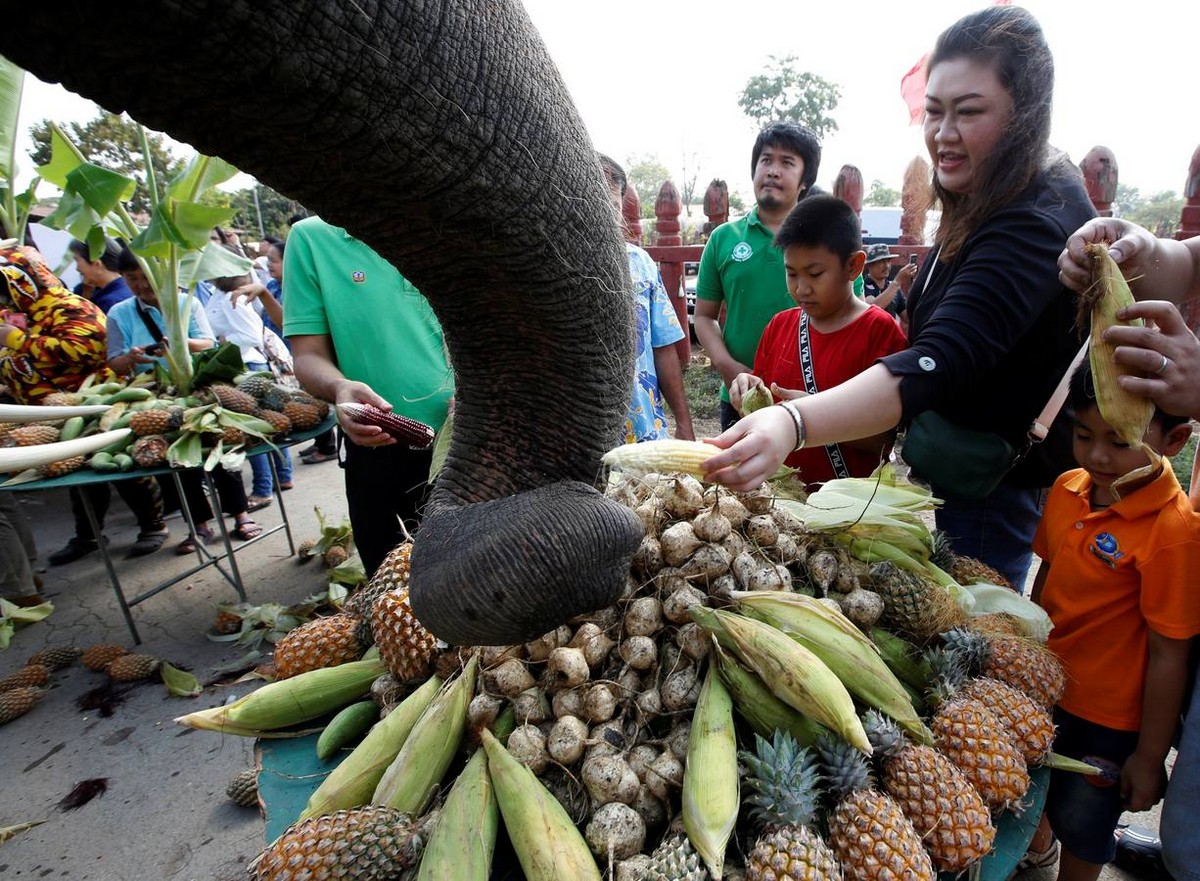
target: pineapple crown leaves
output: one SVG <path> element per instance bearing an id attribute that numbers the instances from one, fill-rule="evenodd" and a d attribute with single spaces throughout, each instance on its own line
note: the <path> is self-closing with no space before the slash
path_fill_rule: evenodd
<path id="1" fill-rule="evenodd" d="M 885 761 L 898 755 L 907 746 L 907 740 L 903 732 L 895 721 L 874 709 L 865 712 L 862 718 L 864 730 L 873 749 L 875 758 L 879 761 Z"/>
<path id="2" fill-rule="evenodd" d="M 932 672 L 928 693 L 931 702 L 934 706 L 938 706 L 952 699 L 969 678 L 968 671 L 969 664 L 963 653 L 955 649 L 943 646 L 929 649 L 925 654 L 925 659 Z"/>
<path id="3" fill-rule="evenodd" d="M 984 665 L 990 653 L 990 647 L 986 637 L 978 632 L 965 628 L 956 628 L 941 634 L 943 644 L 947 650 L 957 655 L 959 660 L 968 676 L 977 675 Z"/>
<path id="4" fill-rule="evenodd" d="M 764 825 L 787 825 L 810 826 L 817 810 L 818 786 L 821 781 L 816 759 L 808 749 L 801 748 L 793 735 L 788 732 L 777 729 L 771 742 L 756 734 L 756 753 L 742 751 L 740 755 L 750 772 L 746 782 L 751 792 L 745 799 L 756 819 Z"/>
<path id="5" fill-rule="evenodd" d="M 839 802 L 854 792 L 872 787 L 874 783 L 866 757 L 859 750 L 831 732 L 824 732 L 814 744 L 827 790 L 832 794 L 835 802 Z"/>

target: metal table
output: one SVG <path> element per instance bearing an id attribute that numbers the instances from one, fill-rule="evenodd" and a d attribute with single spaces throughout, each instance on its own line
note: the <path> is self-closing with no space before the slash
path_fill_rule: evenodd
<path id="1" fill-rule="evenodd" d="M 132 607 L 211 566 L 215 568 L 234 589 L 240 600 L 245 601 L 246 596 L 235 554 L 282 530 L 286 532 L 290 556 L 295 554 L 295 545 L 273 458 L 269 457 L 275 496 L 278 503 L 282 524 L 263 530 L 258 536 L 233 546 L 225 522 L 216 488 L 210 474 L 201 467 L 187 470 L 169 467 L 151 468 L 135 468 L 127 472 L 97 472 L 86 468 L 58 478 L 40 480 L 0 487 L 9 491 L 32 491 L 61 488 L 75 488 L 98 483 L 112 483 L 127 479 L 170 476 L 174 480 L 180 503 L 180 509 L 191 534 L 195 534 L 195 523 L 180 480 L 181 472 L 199 470 L 219 528 L 222 550 L 215 554 L 201 541 L 196 542 L 196 565 L 132 597 L 126 597 L 114 561 L 102 536 L 99 523 L 87 493 L 79 494 L 101 554 L 119 605 L 135 644 L 141 644 L 141 639 L 131 613 Z M 285 438 L 273 441 L 276 448 L 289 447 L 311 439 L 331 428 L 336 418 L 331 414 L 318 427 L 305 431 L 297 431 Z M 272 445 L 262 443 L 247 450 L 247 456 L 271 451 Z"/>

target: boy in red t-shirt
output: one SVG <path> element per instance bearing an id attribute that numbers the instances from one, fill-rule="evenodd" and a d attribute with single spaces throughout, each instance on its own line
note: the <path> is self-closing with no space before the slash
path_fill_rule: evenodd
<path id="1" fill-rule="evenodd" d="M 1070 398 L 1074 421 L 1073 453 L 1081 468 L 1064 473 L 1051 489 L 1033 546 L 1043 561 L 1033 586 L 1033 599 L 1045 608 L 1054 625 L 1047 646 L 1064 661 L 1067 687 L 1055 711 L 1056 752 L 1102 768 L 1097 777 L 1053 771 L 1043 824 L 1030 851 L 1053 858 L 1047 822 L 1063 846 L 1058 878 L 1062 881 L 1093 881 L 1115 854 L 1114 830 L 1123 811 L 1146 811 L 1161 798 L 1166 782 L 1164 763 L 1178 725 L 1188 679 L 1189 640 L 1200 632 L 1200 594 L 1193 583 L 1200 568 L 1200 521 L 1166 459 L 1153 471 L 1113 489 L 1116 479 L 1148 464 L 1146 453 L 1126 445 L 1100 414 L 1087 362 L 1071 377 Z M 1167 458 L 1179 452 L 1192 432 L 1187 420 L 1156 410 L 1143 442 Z"/>
<path id="2" fill-rule="evenodd" d="M 763 332 L 756 353 L 753 373 L 738 374 L 730 388 L 730 401 L 740 412 L 742 397 L 754 386 L 766 385 L 777 400 L 797 397 L 841 384 L 874 364 L 876 360 L 906 348 L 905 335 L 890 314 L 855 297 L 854 282 L 861 275 L 865 261 L 858 216 L 848 204 L 830 195 L 810 196 L 795 206 L 781 225 L 773 243 L 783 250 L 788 290 L 798 307 L 775 314 Z M 835 477 L 868 476 L 888 454 L 893 436 L 889 433 L 821 448 L 795 450 L 786 460 L 787 465 L 798 469 L 809 490 Z"/>

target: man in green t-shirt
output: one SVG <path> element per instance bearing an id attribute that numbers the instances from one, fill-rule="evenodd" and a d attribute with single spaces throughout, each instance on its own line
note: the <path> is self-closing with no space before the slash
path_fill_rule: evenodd
<path id="1" fill-rule="evenodd" d="M 702 255 L 697 280 L 694 326 L 698 339 L 723 379 L 720 409 L 722 431 L 734 423 L 739 416 L 729 402 L 728 386 L 739 373 L 750 372 L 762 330 L 774 315 L 795 305 L 788 291 L 782 253 L 773 244 L 774 235 L 793 206 L 812 186 L 818 173 L 821 146 L 814 132 L 794 122 L 770 124 L 759 133 L 752 151 L 752 175 L 756 205 L 745 217 L 723 224 L 712 233 Z M 723 305 L 726 313 L 723 329 L 719 317 Z"/>
<path id="2" fill-rule="evenodd" d="M 439 429 L 445 421 L 454 388 L 440 326 L 424 296 L 389 263 L 361 241 L 315 217 L 302 220 L 290 231 L 284 256 L 284 331 L 292 345 L 296 374 L 307 391 L 333 403 L 358 402 L 390 410 Z M 348 508 L 356 545 L 369 578 L 389 551 L 403 540 L 400 522 L 411 532 L 417 527 L 426 491 L 432 451 L 411 449 L 377 427 L 346 421 L 339 421 L 344 443 L 344 473 Z"/>

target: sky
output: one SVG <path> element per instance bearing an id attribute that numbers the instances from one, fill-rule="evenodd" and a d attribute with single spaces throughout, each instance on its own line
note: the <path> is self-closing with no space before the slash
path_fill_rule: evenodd
<path id="1" fill-rule="evenodd" d="M 918 126 L 911 124 L 899 90 L 900 79 L 932 46 L 938 33 L 961 16 L 980 7 L 980 0 L 932 0 L 910 3 L 865 0 L 849 3 L 768 0 L 752 3 L 698 0 L 605 0 L 601 2 L 523 1 L 554 59 L 597 148 L 624 162 L 650 155 L 668 167 L 678 185 L 685 175 L 698 177 L 698 194 L 714 176 L 725 179 L 732 190 L 750 196 L 749 156 L 756 128 L 736 104 L 747 80 L 765 69 L 770 56 L 796 55 L 799 67 L 838 84 L 842 95 L 834 114 L 840 129 L 825 140 L 818 184 L 828 189 L 843 163 L 858 166 L 868 189 L 873 179 L 899 190 L 905 166 L 915 155 L 927 156 Z M 1200 67 L 1195 42 L 1200 31 L 1200 4 L 1190 0 L 1142 0 L 1138 2 L 1028 0 L 1024 4 L 1041 22 L 1057 64 L 1051 142 L 1077 162 L 1096 144 L 1108 146 L 1117 158 L 1121 181 L 1146 196 L 1165 190 L 1182 191 L 1189 161 L 1200 142 Z M 27 76 L 20 131 L 40 119 L 87 120 L 98 112 L 90 102 Z"/>

